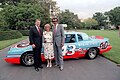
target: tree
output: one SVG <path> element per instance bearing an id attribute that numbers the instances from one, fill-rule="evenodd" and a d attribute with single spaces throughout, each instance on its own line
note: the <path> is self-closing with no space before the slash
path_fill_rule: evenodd
<path id="1" fill-rule="evenodd" d="M 44 23 L 41 25 L 45 25 L 44 24 L 49 22 L 50 21 L 49 17 L 49 13 L 47 17 L 47 13 L 44 14 L 44 10 L 40 7 L 38 6 L 40 5 L 33 5 L 21 3 L 19 3 L 18 6 L 10 5 L 4 8 L 1 12 L 3 14 L 4 20 L 7 22 L 9 29 L 17 30 L 16 29 L 18 30 L 23 29 L 28 29 L 29 27 L 34 25 L 34 23 L 35 19 L 40 18 L 41 20 L 45 20 L 41 22 Z"/>
<path id="2" fill-rule="evenodd" d="M 98 22 L 99 27 L 104 26 L 105 28 L 106 24 L 106 19 L 107 19 L 103 13 L 97 12 L 94 14 L 93 15 L 93 19 L 97 20 Z"/>
<path id="3" fill-rule="evenodd" d="M 59 17 L 60 23 L 65 24 L 69 25 L 68 26 L 67 29 L 75 29 L 75 27 L 78 29 L 82 28 L 81 27 L 81 22 L 77 15 L 76 15 L 72 12 L 68 11 L 70 10 L 64 10 L 66 11 L 62 11 L 59 15 Z"/>
<path id="4" fill-rule="evenodd" d="M 0 0 L 1 6 L 0 4 L 1 7 L 5 7 L 7 5 L 13 5 L 17 6 L 17 2 L 18 3 L 21 1 L 19 0 Z"/>
<path id="5" fill-rule="evenodd" d="M 21 0 L 21 2 L 26 4 L 31 4 L 32 5 L 38 4 L 39 6 L 42 7 L 43 10 L 44 10 L 45 13 L 43 14 L 50 13 L 50 15 L 49 16 L 53 15 L 52 17 L 57 16 L 60 11 L 59 7 L 56 6 L 57 3 L 56 3 L 56 1 L 53 1 L 53 0 Z M 53 12 L 55 12 L 53 13 Z M 55 13 L 55 14 L 54 14 Z M 46 15 L 47 16 L 47 15 Z"/>
<path id="6" fill-rule="evenodd" d="M 1 14 L 0 12 L 0 31 L 3 30 L 8 30 L 8 26 L 7 28 L 8 25 L 5 20 L 4 20 L 2 15 Z"/>
<path id="7" fill-rule="evenodd" d="M 117 7 L 105 13 L 105 15 L 107 15 L 108 16 L 110 21 L 112 25 L 119 26 L 120 24 L 120 7 Z"/>
<path id="8" fill-rule="evenodd" d="M 42 26 L 44 26 L 44 24 L 49 23 L 50 23 L 50 4 L 52 9 L 53 7 L 55 10 L 55 6 L 57 9 L 56 4 L 55 0 L 54 3 L 52 0 L 10 0 L 6 1 L 8 0 L 2 0 L 4 1 L 0 1 L 0 4 L 1 2 L 3 6 L 4 4 L 4 6 L 0 12 L 0 16 L 3 18 L 0 18 L 4 20 L 1 20 L 0 24 L 2 24 L 2 26 L 8 26 L 8 29 L 15 29 L 13 30 L 20 29 L 27 29 L 31 26 L 34 25 L 34 22 L 36 18 L 40 18 L 42 21 L 41 27 Z M 13 1 L 17 4 L 16 5 L 12 4 L 9 4 L 10 2 L 12 3 Z M 6 24 L 8 25 L 5 25 Z"/>
<path id="9" fill-rule="evenodd" d="M 84 20 L 85 26 L 86 28 L 91 29 L 94 27 L 96 30 L 97 28 L 98 23 L 95 19 L 89 18 Z"/>

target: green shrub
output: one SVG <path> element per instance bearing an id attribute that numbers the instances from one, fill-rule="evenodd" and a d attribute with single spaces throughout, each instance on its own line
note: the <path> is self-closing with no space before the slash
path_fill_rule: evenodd
<path id="1" fill-rule="evenodd" d="M 15 39 L 23 37 L 22 36 L 22 34 L 18 31 L 0 31 L 0 41 L 4 40 Z"/>
<path id="2" fill-rule="evenodd" d="M 20 30 L 20 32 L 21 32 L 23 36 L 29 36 L 29 30 Z"/>

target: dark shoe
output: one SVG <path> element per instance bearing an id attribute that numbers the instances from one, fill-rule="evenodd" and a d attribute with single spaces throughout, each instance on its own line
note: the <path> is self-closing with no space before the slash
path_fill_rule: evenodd
<path id="1" fill-rule="evenodd" d="M 38 72 L 40 70 L 38 68 L 34 68 L 36 69 L 34 70 Z"/>
<path id="2" fill-rule="evenodd" d="M 117 64 L 118 67 L 120 67 L 120 64 Z"/>
<path id="3" fill-rule="evenodd" d="M 60 69 L 61 72 L 63 69 L 63 67 L 58 68 Z"/>
<path id="4" fill-rule="evenodd" d="M 60 65 L 55 64 L 56 67 Z"/>
<path id="5" fill-rule="evenodd" d="M 43 67 L 44 66 L 40 66 L 38 67 L 42 69 Z"/>

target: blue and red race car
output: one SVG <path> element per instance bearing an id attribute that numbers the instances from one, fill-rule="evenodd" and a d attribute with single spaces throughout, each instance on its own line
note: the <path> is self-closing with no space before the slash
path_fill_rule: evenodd
<path id="1" fill-rule="evenodd" d="M 109 42 L 109 39 L 108 38 L 104 38 L 99 36 L 95 36 L 89 37 L 86 33 L 80 32 L 65 32 L 65 43 L 63 47 L 62 46 L 62 51 L 64 59 L 76 58 L 85 57 L 89 58 L 90 59 L 94 59 L 98 56 L 96 55 L 103 54 L 105 52 L 110 51 L 112 47 Z M 15 64 L 19 64 L 21 63 L 27 66 L 30 66 L 34 64 L 33 54 L 33 50 L 31 45 L 29 45 L 29 43 L 24 42 L 19 44 L 18 44 L 13 47 L 11 47 L 7 54 L 6 58 L 5 59 L 6 62 Z M 42 50 L 41 54 L 42 58 L 42 61 L 47 61 L 44 58 L 44 51 L 43 53 L 44 49 L 43 47 Z"/>

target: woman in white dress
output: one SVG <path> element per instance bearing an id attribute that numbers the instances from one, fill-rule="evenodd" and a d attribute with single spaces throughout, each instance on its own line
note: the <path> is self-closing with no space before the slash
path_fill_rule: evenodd
<path id="1" fill-rule="evenodd" d="M 47 58 L 47 67 L 52 67 L 52 60 L 54 57 L 53 43 L 53 36 L 51 31 L 50 30 L 50 25 L 48 24 L 46 24 L 44 28 L 45 28 L 45 31 L 43 32 L 44 46 L 44 56 L 46 60 Z"/>

